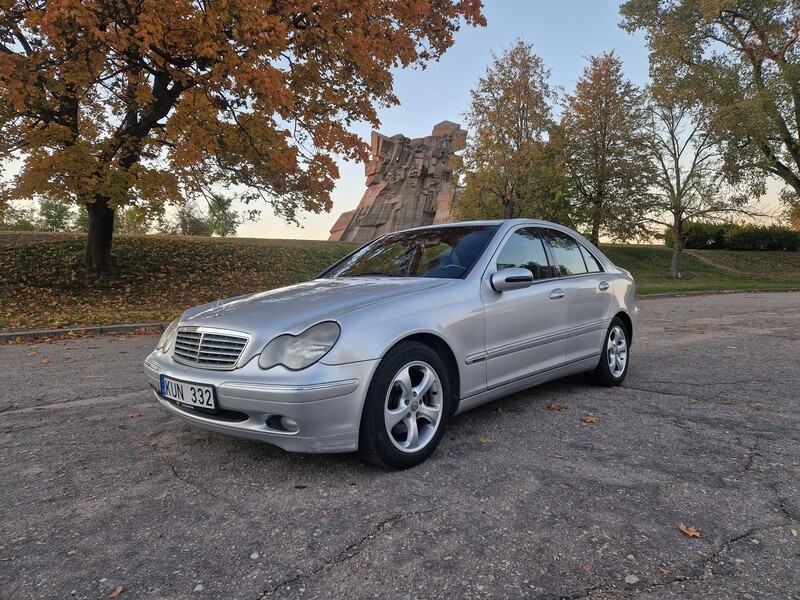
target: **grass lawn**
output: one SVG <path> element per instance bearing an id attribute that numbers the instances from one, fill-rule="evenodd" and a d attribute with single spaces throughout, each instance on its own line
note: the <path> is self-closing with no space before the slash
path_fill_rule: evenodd
<path id="1" fill-rule="evenodd" d="M 169 321 L 191 306 L 215 300 L 278 287 L 310 279 L 357 246 L 352 244 L 311 241 L 207 238 L 203 237 L 118 235 L 114 237 L 113 255 L 120 275 L 106 279 L 88 280 L 81 266 L 85 234 L 25 234 L 0 233 L 0 330 Z"/>
<path id="2" fill-rule="evenodd" d="M 614 263 L 630 271 L 636 277 L 638 293 L 645 294 L 673 292 L 800 288 L 800 252 L 760 252 L 704 250 L 685 250 L 683 254 L 681 280 L 673 280 L 669 274 L 673 250 L 662 246 L 630 245 L 606 245 L 601 248 Z"/>
<path id="3" fill-rule="evenodd" d="M 312 278 L 330 264 L 356 247 L 351 243 L 317 241 L 201 238 L 160 236 L 115 236 L 113 252 L 120 275 L 111 278 L 88 280 L 81 266 L 85 236 L 78 234 L 0 233 L 0 330 L 169 321 L 186 308 L 210 301 L 283 286 Z M 656 246 L 615 245 L 603 247 L 612 261 L 632 272 L 637 280 L 640 293 L 745 289 L 800 288 L 800 253 L 763 252 L 687 251 L 684 258 L 684 278 L 676 282 L 669 277 L 671 250 Z"/>

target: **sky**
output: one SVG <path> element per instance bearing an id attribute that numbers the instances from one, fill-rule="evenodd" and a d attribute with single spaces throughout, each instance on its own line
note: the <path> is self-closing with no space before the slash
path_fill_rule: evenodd
<path id="1" fill-rule="evenodd" d="M 401 104 L 379 111 L 380 133 L 390 136 L 398 134 L 413 138 L 429 135 L 434 125 L 445 120 L 464 124 L 463 113 L 468 109 L 470 93 L 492 60 L 492 53 L 499 55 L 519 39 L 531 44 L 551 73 L 550 84 L 571 93 L 587 62 L 587 57 L 614 50 L 622 60 L 625 75 L 638 86 L 649 82 L 646 42 L 642 33 L 630 34 L 620 28 L 619 3 L 611 0 L 484 0 L 487 26 L 478 28 L 463 26 L 455 36 L 455 43 L 438 62 L 429 63 L 426 69 L 408 69 L 395 71 L 395 92 Z M 260 221 L 242 225 L 237 232 L 240 237 L 258 237 L 304 239 L 327 239 L 330 229 L 340 214 L 357 206 L 366 188 L 363 164 L 338 160 L 340 178 L 332 195 L 333 208 L 330 213 L 318 215 L 307 213 L 300 218 L 302 228 L 286 225 L 281 219 L 271 216 L 265 206 Z M 368 143 L 372 128 L 364 124 L 352 130 Z"/>

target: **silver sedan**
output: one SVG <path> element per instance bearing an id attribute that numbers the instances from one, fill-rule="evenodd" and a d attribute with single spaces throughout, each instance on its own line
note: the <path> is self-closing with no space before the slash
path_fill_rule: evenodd
<path id="1" fill-rule="evenodd" d="M 440 442 L 450 417 L 495 399 L 550 380 L 582 372 L 599 385 L 620 385 L 626 376 L 638 319 L 633 278 L 577 233 L 556 224 L 530 219 L 437 225 L 388 234 L 369 243 L 332 266 L 313 281 L 200 306 L 188 310 L 167 327 L 155 350 L 144 360 L 145 373 L 159 403 L 172 414 L 198 426 L 221 433 L 264 441 L 293 452 L 358 452 L 364 460 L 387 468 L 404 469 L 426 460 Z"/>

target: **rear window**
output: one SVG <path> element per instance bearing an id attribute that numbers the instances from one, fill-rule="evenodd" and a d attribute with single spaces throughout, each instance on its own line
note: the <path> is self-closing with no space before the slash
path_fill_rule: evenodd
<path id="1" fill-rule="evenodd" d="M 549 244 L 553 252 L 554 258 L 556 262 L 556 267 L 560 276 L 569 276 L 573 275 L 586 274 L 588 270 L 583 258 L 579 244 L 573 238 L 562 232 L 554 230 L 546 230 Z"/>

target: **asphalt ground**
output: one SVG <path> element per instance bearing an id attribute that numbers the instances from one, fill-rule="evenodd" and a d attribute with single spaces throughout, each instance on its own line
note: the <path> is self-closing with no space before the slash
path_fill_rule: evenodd
<path id="1" fill-rule="evenodd" d="M 353 455 L 301 455 L 192 428 L 162 412 L 146 388 L 140 363 L 157 341 L 157 335 L 117 335 L 0 346 L 0 567 L 0 599 L 276 598 L 726 598 L 800 599 L 800 293 L 780 293 L 641 300 L 642 326 L 632 348 L 630 372 L 623 388 L 593 388 L 580 377 L 561 380 L 497 401 L 453 419 L 441 446 L 427 463 L 405 472 L 386 472 L 362 463 Z"/>

